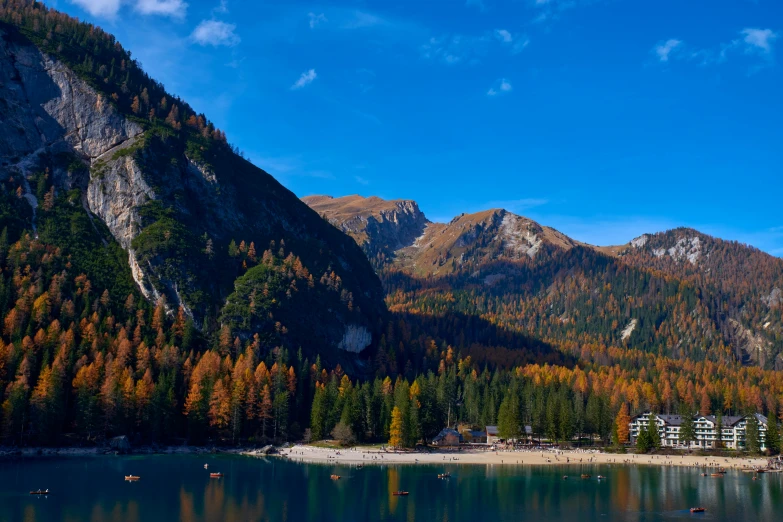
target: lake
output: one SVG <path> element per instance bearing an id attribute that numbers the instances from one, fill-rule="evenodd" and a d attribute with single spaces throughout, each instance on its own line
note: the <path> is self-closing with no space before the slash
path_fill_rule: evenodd
<path id="1" fill-rule="evenodd" d="M 615 466 L 529 467 L 468 465 L 428 466 L 366 466 L 362 469 L 338 465 L 303 464 L 276 458 L 259 459 L 239 456 L 202 455 L 164 455 L 131 457 L 52 458 L 0 461 L 0 522 L 164 522 L 331 521 L 349 522 L 382 521 L 494 522 L 543 521 L 643 521 L 681 519 L 728 520 L 778 520 L 783 509 L 783 478 L 781 474 L 763 475 L 754 481 L 750 475 L 731 471 L 723 478 L 701 477 L 696 469 Z M 28 491 L 40 488 L 53 490 L 47 497 L 30 496 Z M 706 514 L 692 515 L 687 508 L 701 505 L 709 509 Z M 411 492 L 408 497 L 393 497 L 390 492 L 402 489 Z M 140 475 L 139 482 L 124 482 L 124 475 Z M 451 471 L 451 479 L 438 480 L 437 473 Z M 210 479 L 209 472 L 224 472 L 222 479 Z M 581 472 L 593 474 L 589 481 L 578 478 Z M 332 473 L 342 475 L 341 480 L 329 480 Z M 608 477 L 602 482 L 595 478 L 599 473 Z"/>

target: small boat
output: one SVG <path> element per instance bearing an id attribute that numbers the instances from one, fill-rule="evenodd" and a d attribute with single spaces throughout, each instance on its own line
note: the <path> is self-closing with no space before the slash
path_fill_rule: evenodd
<path id="1" fill-rule="evenodd" d="M 563 480 L 567 480 L 568 478 L 567 474 L 566 476 L 565 474 L 563 477 Z"/>
<path id="2" fill-rule="evenodd" d="M 48 495 L 49 493 L 49 489 L 47 488 L 46 490 L 42 490 L 40 489 L 32 491 L 30 491 L 29 495 Z"/>
<path id="3" fill-rule="evenodd" d="M 445 472 L 447 473 L 438 474 L 438 478 L 441 479 L 445 479 L 450 478 L 450 472 Z"/>
<path id="4" fill-rule="evenodd" d="M 591 475 L 589 474 L 582 474 L 581 477 L 583 479 L 590 479 L 591 477 Z"/>
<path id="5" fill-rule="evenodd" d="M 599 480 L 603 480 L 607 478 L 606 477 L 601 475 L 598 475 L 597 479 Z"/>
<path id="6" fill-rule="evenodd" d="M 358 464 L 357 469 L 363 469 L 363 464 Z"/>
<path id="7" fill-rule="evenodd" d="M 706 511 L 706 508 L 702 507 L 694 507 L 690 508 L 690 510 L 691 513 L 702 513 Z"/>
<path id="8" fill-rule="evenodd" d="M 720 478 L 724 477 L 725 473 L 712 473 L 711 476 L 714 477 Z"/>
<path id="9" fill-rule="evenodd" d="M 333 480 L 338 480 L 342 477 L 339 475 L 333 474 L 329 477 Z"/>
<path id="10" fill-rule="evenodd" d="M 222 473 L 218 472 L 219 473 L 210 473 L 210 478 L 222 478 L 224 475 Z"/>
<path id="11" fill-rule="evenodd" d="M 395 491 L 394 493 L 393 491 L 393 496 L 408 496 L 410 492 L 406 491 Z"/>
<path id="12" fill-rule="evenodd" d="M 204 469 L 208 469 L 209 465 L 208 464 L 204 464 Z"/>
<path id="13" fill-rule="evenodd" d="M 140 478 L 140 476 L 128 475 L 129 476 L 124 476 L 125 481 L 138 481 Z"/>

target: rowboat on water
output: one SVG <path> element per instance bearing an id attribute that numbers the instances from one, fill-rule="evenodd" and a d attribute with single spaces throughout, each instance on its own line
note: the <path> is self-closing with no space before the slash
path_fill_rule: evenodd
<path id="1" fill-rule="evenodd" d="M 601 475 L 598 475 L 598 480 L 602 480 L 606 479 L 606 477 Z"/>
<path id="2" fill-rule="evenodd" d="M 441 479 L 445 479 L 450 478 L 450 472 L 444 472 L 446 473 L 438 474 L 438 478 Z"/>
<path id="3" fill-rule="evenodd" d="M 208 469 L 209 465 L 208 464 L 204 464 L 204 469 Z"/>
<path id="4" fill-rule="evenodd" d="M 138 481 L 140 478 L 140 476 L 128 475 L 129 476 L 124 476 L 125 481 Z"/>
<path id="5" fill-rule="evenodd" d="M 218 472 L 219 473 L 210 473 L 210 478 L 222 478 L 224 475 L 222 473 Z"/>
<path id="6" fill-rule="evenodd" d="M 409 492 L 405 491 L 395 491 L 394 493 L 393 491 L 393 496 L 408 496 L 409 494 Z"/>
<path id="7" fill-rule="evenodd" d="M 49 490 L 48 488 L 45 490 L 37 489 L 39 490 L 30 491 L 30 493 L 28 494 L 35 495 L 45 495 L 49 494 Z"/>
<path id="8" fill-rule="evenodd" d="M 716 477 L 720 478 L 724 477 L 725 473 L 712 473 L 711 475 L 712 477 Z"/>
<path id="9" fill-rule="evenodd" d="M 329 477 L 333 480 L 338 480 L 342 477 L 339 475 L 333 474 Z"/>
<path id="10" fill-rule="evenodd" d="M 691 513 L 702 513 L 706 511 L 706 508 L 702 507 L 694 507 L 690 508 L 690 510 Z"/>
<path id="11" fill-rule="evenodd" d="M 581 477 L 583 479 L 590 479 L 591 477 L 591 475 L 589 474 L 582 474 Z"/>

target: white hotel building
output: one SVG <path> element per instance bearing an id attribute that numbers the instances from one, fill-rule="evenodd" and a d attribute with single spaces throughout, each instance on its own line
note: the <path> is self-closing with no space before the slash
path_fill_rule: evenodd
<path id="1" fill-rule="evenodd" d="M 697 439 L 691 442 L 689 446 L 681 442 L 679 436 L 680 429 L 683 419 L 680 415 L 655 414 L 654 418 L 657 425 L 662 447 L 704 449 L 715 448 L 718 435 L 716 426 L 717 420 L 714 415 L 693 415 L 694 431 Z M 733 449 L 745 449 L 745 432 L 748 416 L 724 416 L 722 420 L 721 439 L 724 448 Z M 650 411 L 633 417 L 630 423 L 630 433 L 631 443 L 635 444 L 642 429 L 647 427 L 649 423 Z M 759 428 L 759 439 L 761 450 L 765 449 L 765 438 L 767 426 L 767 418 L 759 414 L 754 414 L 757 420 Z"/>

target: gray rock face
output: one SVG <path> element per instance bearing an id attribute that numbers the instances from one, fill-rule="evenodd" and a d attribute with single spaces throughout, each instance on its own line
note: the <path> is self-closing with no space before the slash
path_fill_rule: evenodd
<path id="1" fill-rule="evenodd" d="M 9 167 L 15 158 L 18 164 L 26 157 L 44 149 L 64 150 L 71 149 L 87 159 L 93 159 L 143 131 L 140 126 L 123 118 L 110 103 L 63 64 L 42 53 L 33 46 L 23 46 L 0 39 L 0 81 L 3 87 L 4 101 L 0 107 L 0 119 L 5 127 L 14 132 L 4 132 L 0 142 L 0 167 Z"/>
<path id="2" fill-rule="evenodd" d="M 157 196 L 144 178 L 141 170 L 131 154 L 121 154 L 123 148 L 132 146 L 141 136 L 143 128 L 119 114 L 112 104 L 63 64 L 42 53 L 35 46 L 10 43 L 0 37 L 0 86 L 3 96 L 0 106 L 0 123 L 5 131 L 0 134 L 0 176 L 25 175 L 39 168 L 39 160 L 45 154 L 74 153 L 92 167 L 100 166 L 99 173 L 88 180 L 59 180 L 63 189 L 77 186 L 85 191 L 87 208 L 103 220 L 120 245 L 127 250 L 140 230 L 138 207 Z M 144 270 L 136 264 L 132 273 L 147 297 L 157 297 L 159 293 L 144 282 Z M 34 207 L 35 197 L 28 193 L 26 197 Z"/>
<path id="3" fill-rule="evenodd" d="M 354 353 L 359 353 L 372 343 L 372 335 L 366 327 L 357 325 L 347 325 L 342 339 L 338 345 L 338 348 L 342 350 Z"/>
<path id="4" fill-rule="evenodd" d="M 129 249 L 132 240 L 140 231 L 138 208 L 150 199 L 155 199 L 155 194 L 144 178 L 141 169 L 132 155 L 124 155 L 114 160 L 104 157 L 116 153 L 125 146 L 132 145 L 134 139 L 129 141 L 99 157 L 95 163 L 102 165 L 91 178 L 87 191 L 87 202 L 90 210 L 104 221 L 113 235 L 124 249 Z M 104 166 L 101 161 L 105 158 L 107 162 Z"/>

